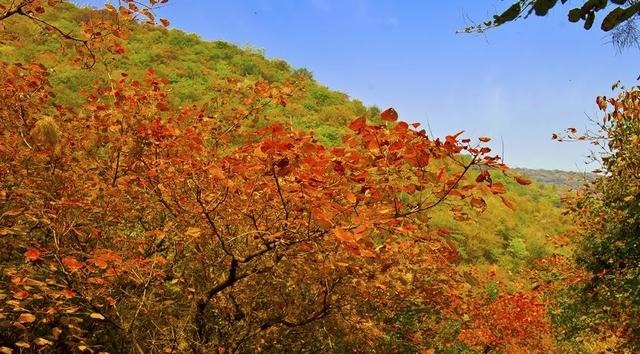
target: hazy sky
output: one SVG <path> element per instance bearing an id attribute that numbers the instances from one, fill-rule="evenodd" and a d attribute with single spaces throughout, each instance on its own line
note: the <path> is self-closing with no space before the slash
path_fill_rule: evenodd
<path id="1" fill-rule="evenodd" d="M 500 139 L 504 139 L 506 163 L 520 167 L 584 170 L 584 158 L 590 146 L 573 143 L 558 143 L 550 140 L 551 134 L 567 127 L 586 128 L 589 118 L 599 118 L 595 103 L 595 95 L 611 95 L 611 83 L 619 79 L 628 86 L 639 84 L 636 78 L 640 73 L 640 50 L 632 49 L 620 54 L 615 51 L 604 34 L 598 30 L 586 31 L 578 24 L 571 24 L 565 19 L 570 4 L 556 8 L 548 17 L 516 22 L 481 35 L 455 34 L 473 21 L 479 22 L 507 6 L 509 2 L 492 0 L 417 0 L 413 1 L 379 0 L 249 0 L 227 1 L 197 0 L 170 0 L 169 5 L 159 13 L 170 20 L 173 27 L 198 34 L 206 40 L 223 40 L 264 49 L 268 57 L 284 59 L 295 67 L 305 67 L 312 71 L 316 79 L 329 87 L 381 108 L 393 106 L 405 121 L 428 123 L 437 137 L 465 129 L 468 136 L 488 135 L 494 138 L 496 151 L 500 152 Z M 100 4 L 105 1 L 91 0 L 78 3 Z"/>

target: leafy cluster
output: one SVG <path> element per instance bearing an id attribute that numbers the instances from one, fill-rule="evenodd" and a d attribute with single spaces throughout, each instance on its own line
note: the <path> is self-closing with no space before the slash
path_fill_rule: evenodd
<path id="1" fill-rule="evenodd" d="M 637 27 L 637 22 L 640 17 L 640 3 L 636 0 L 584 0 L 583 4 L 568 11 L 568 21 L 575 23 L 581 22 L 586 30 L 591 29 L 596 21 L 596 16 L 604 16 L 600 22 L 600 29 L 605 32 L 611 32 L 612 43 L 619 49 L 640 45 L 640 34 Z M 559 0 L 518 0 L 500 14 L 493 15 L 493 19 L 476 26 L 467 27 L 464 32 L 482 32 L 489 28 L 496 27 L 521 18 L 526 18 L 532 14 L 539 16 L 545 16 L 558 4 Z M 560 0 L 560 4 L 564 5 L 570 1 Z"/>

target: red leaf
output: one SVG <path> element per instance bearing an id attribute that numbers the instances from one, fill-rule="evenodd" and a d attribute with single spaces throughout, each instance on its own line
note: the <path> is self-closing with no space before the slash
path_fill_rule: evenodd
<path id="1" fill-rule="evenodd" d="M 477 176 L 475 180 L 477 183 L 481 183 L 481 182 L 485 181 L 488 174 L 486 171 L 483 171 L 482 173 Z"/>
<path id="2" fill-rule="evenodd" d="M 34 249 L 28 249 L 24 254 L 25 257 L 34 262 L 40 259 L 40 254 L 42 253 L 38 250 Z"/>
<path id="3" fill-rule="evenodd" d="M 490 141 L 491 139 L 490 137 L 482 136 L 483 137 L 479 137 L 478 140 L 482 142 L 486 142 L 485 143 Z"/>
<path id="4" fill-rule="evenodd" d="M 355 131 L 359 131 L 365 127 L 366 125 L 366 119 L 363 117 L 359 117 L 350 123 L 348 127 L 350 128 L 348 129 Z"/>
<path id="5" fill-rule="evenodd" d="M 75 293 L 70 289 L 66 289 L 64 290 L 63 291 L 63 295 L 66 297 L 64 298 L 70 299 L 74 297 L 75 297 Z"/>
<path id="6" fill-rule="evenodd" d="M 91 260 L 95 266 L 101 269 L 106 269 L 108 266 L 107 262 L 104 259 L 100 258 L 96 258 Z"/>
<path id="7" fill-rule="evenodd" d="M 73 272 L 78 270 L 82 268 L 84 264 L 83 263 L 78 261 L 75 258 L 68 256 L 62 259 L 62 262 L 69 271 Z"/>
<path id="8" fill-rule="evenodd" d="M 384 111 L 381 113 L 381 117 L 383 121 L 387 121 L 392 122 L 397 120 L 398 118 L 398 114 L 395 110 L 394 108 L 388 108 L 388 109 Z"/>
<path id="9" fill-rule="evenodd" d="M 470 203 L 472 207 L 476 210 L 481 212 L 485 210 L 487 206 L 486 202 L 481 198 L 472 197 L 470 200 Z"/>
<path id="10" fill-rule="evenodd" d="M 156 103 L 156 108 L 161 111 L 164 112 L 168 111 L 170 108 L 170 106 L 168 102 L 164 101 L 160 101 Z"/>
<path id="11" fill-rule="evenodd" d="M 13 292 L 13 298 L 17 299 L 18 300 L 23 300 L 29 297 L 29 293 L 27 291 L 21 290 L 22 291 Z"/>

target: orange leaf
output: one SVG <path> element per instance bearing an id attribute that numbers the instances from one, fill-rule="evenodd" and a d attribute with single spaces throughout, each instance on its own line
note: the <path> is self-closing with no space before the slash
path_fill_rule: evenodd
<path id="1" fill-rule="evenodd" d="M 479 137 L 478 140 L 482 142 L 486 142 L 485 143 L 490 141 L 491 139 L 490 137 L 482 136 L 483 137 Z"/>
<path id="2" fill-rule="evenodd" d="M 337 239 L 344 242 L 349 242 L 354 240 L 354 234 L 350 232 L 341 228 L 336 228 L 334 231 L 335 234 Z"/>
<path id="3" fill-rule="evenodd" d="M 319 226 L 324 229 L 328 229 L 332 227 L 333 223 L 331 222 L 331 218 L 328 214 L 321 210 L 317 209 L 312 209 L 311 212 Z"/>
<path id="4" fill-rule="evenodd" d="M 94 284 L 101 285 L 106 283 L 106 282 L 103 278 L 91 277 L 87 279 L 88 282 Z"/>
<path id="5" fill-rule="evenodd" d="M 365 250 L 361 250 L 361 256 L 368 258 L 375 258 L 376 256 L 377 255 L 373 252 L 369 250 L 363 249 Z"/>
<path id="6" fill-rule="evenodd" d="M 13 298 L 17 299 L 18 300 L 23 300 L 29 297 L 29 293 L 26 291 L 22 290 L 13 293 Z"/>
<path id="7" fill-rule="evenodd" d="M 160 21 L 162 25 L 162 26 L 167 27 L 171 24 L 170 23 L 167 19 L 161 18 Z"/>
<path id="8" fill-rule="evenodd" d="M 463 131 L 459 131 L 459 132 L 453 135 L 449 135 L 445 137 L 445 141 L 449 143 L 454 143 L 456 142 L 458 137 L 464 133 L 464 129 Z"/>
<path id="9" fill-rule="evenodd" d="M 96 258 L 92 260 L 91 260 L 95 266 L 101 269 L 106 269 L 108 266 L 108 264 L 104 259 L 100 258 Z"/>
<path id="10" fill-rule="evenodd" d="M 63 291 L 63 295 L 66 297 L 64 298 L 70 299 L 74 297 L 75 295 L 75 293 L 70 289 L 66 289 L 64 290 Z"/>
<path id="11" fill-rule="evenodd" d="M 359 117 L 350 123 L 348 127 L 349 129 L 354 131 L 358 131 L 362 129 L 366 126 L 366 119 L 363 117 Z"/>
<path id="12" fill-rule="evenodd" d="M 34 262 L 40 259 L 40 251 L 35 249 L 28 249 L 24 254 L 25 257 L 31 261 L 35 261 Z"/>
<path id="13" fill-rule="evenodd" d="M 62 263 L 67 267 L 69 271 L 73 272 L 78 270 L 82 268 L 84 264 L 83 263 L 78 261 L 74 258 L 69 256 L 62 258 Z"/>
<path id="14" fill-rule="evenodd" d="M 17 321 L 21 323 L 31 323 L 35 322 L 36 318 L 37 317 L 32 314 L 28 313 L 22 313 L 19 317 Z"/>
<path id="15" fill-rule="evenodd" d="M 490 187 L 492 193 L 495 194 L 501 194 L 506 193 L 506 190 L 503 184 L 501 183 L 493 183 Z"/>
<path id="16" fill-rule="evenodd" d="M 507 199 L 502 196 L 500 196 L 501 199 L 504 205 L 508 207 L 510 209 L 514 211 L 516 211 L 516 208 L 514 204 Z"/>
<path id="17" fill-rule="evenodd" d="M 478 211 L 480 211 L 480 212 L 485 210 L 487 205 L 485 201 L 481 198 L 472 197 L 470 200 L 470 203 L 473 208 Z"/>
<path id="18" fill-rule="evenodd" d="M 392 122 L 397 120 L 398 118 L 398 114 L 395 110 L 394 108 L 388 108 L 388 109 L 382 112 L 381 114 L 381 118 L 382 120 Z"/>
<path id="19" fill-rule="evenodd" d="M 515 176 L 514 178 L 518 184 L 523 185 L 529 185 L 532 183 L 531 180 L 528 179 L 521 176 Z"/>

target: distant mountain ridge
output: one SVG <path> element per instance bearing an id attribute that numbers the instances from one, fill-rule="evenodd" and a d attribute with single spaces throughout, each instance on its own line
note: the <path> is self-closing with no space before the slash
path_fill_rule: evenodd
<path id="1" fill-rule="evenodd" d="M 597 174 L 586 172 L 579 172 L 558 170 L 556 169 L 552 170 L 540 169 L 518 168 L 512 168 L 512 171 L 529 177 L 539 183 L 542 184 L 554 185 L 574 189 L 578 188 L 584 184 L 589 182 L 596 178 Z"/>

